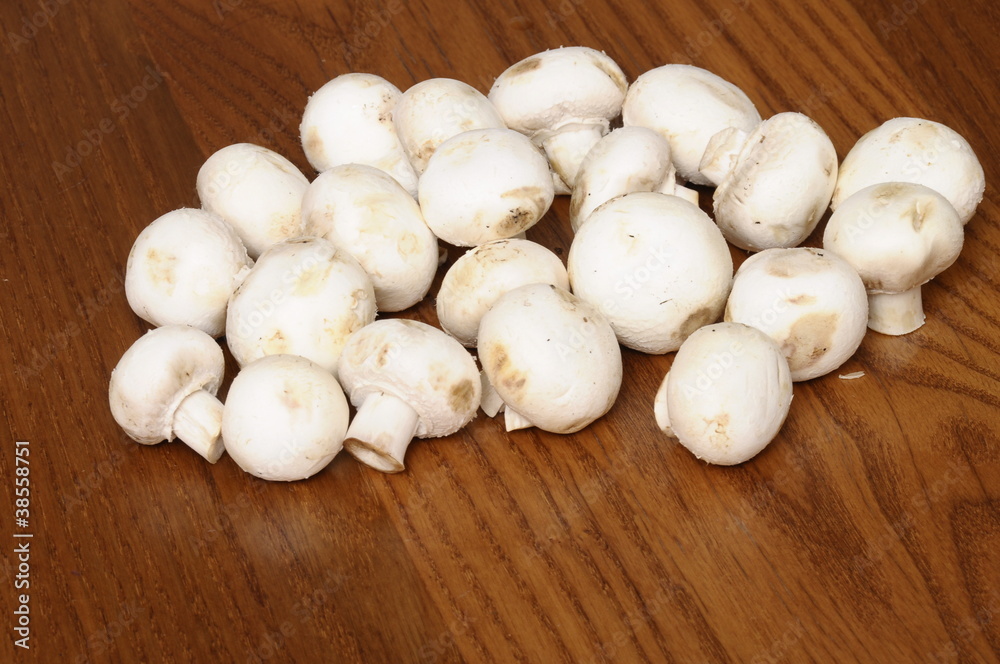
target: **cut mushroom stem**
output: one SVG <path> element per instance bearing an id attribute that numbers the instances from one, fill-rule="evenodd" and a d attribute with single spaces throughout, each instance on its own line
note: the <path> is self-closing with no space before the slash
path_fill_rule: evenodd
<path id="1" fill-rule="evenodd" d="M 493 386 L 484 370 L 480 375 L 482 389 L 481 408 L 488 417 L 493 418 L 504 408 L 504 403 L 502 398 Z"/>
<path id="2" fill-rule="evenodd" d="M 225 450 L 221 435 L 221 427 L 223 411 L 223 404 L 208 391 L 200 390 L 187 396 L 180 404 L 175 412 L 173 426 L 175 435 L 182 441 L 211 463 L 217 463 Z"/>
<path id="3" fill-rule="evenodd" d="M 601 139 L 607 131 L 607 127 L 603 125 L 582 124 L 576 125 L 564 126 L 541 143 L 554 171 L 571 187 L 575 184 L 580 166 L 585 156 Z"/>
<path id="4" fill-rule="evenodd" d="M 381 392 L 372 394 L 366 398 L 348 429 L 344 445 L 348 452 L 360 461 L 383 472 L 401 472 L 404 468 L 403 460 L 408 446 L 416 434 L 419 421 L 419 414 L 404 401 L 392 395 Z"/>
<path id="5" fill-rule="evenodd" d="M 729 127 L 714 135 L 710 140 L 700 163 L 699 172 L 714 186 L 718 186 L 734 168 L 737 158 L 749 135 L 748 133 L 736 127 Z"/>
<path id="6" fill-rule="evenodd" d="M 877 332 L 889 335 L 903 335 L 914 331 L 922 326 L 925 320 L 922 304 L 921 287 L 917 287 L 898 293 L 869 293 L 869 312 L 868 327 Z"/>
<path id="7" fill-rule="evenodd" d="M 507 432 L 534 427 L 534 424 L 527 418 L 511 408 L 507 406 L 504 411 L 505 428 Z"/>

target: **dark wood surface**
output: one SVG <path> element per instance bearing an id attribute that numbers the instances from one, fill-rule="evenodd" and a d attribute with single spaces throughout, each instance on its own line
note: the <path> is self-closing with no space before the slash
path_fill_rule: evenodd
<path id="1" fill-rule="evenodd" d="M 0 661 L 299 662 L 991 662 L 1000 656 L 1000 285 L 998 217 L 1000 11 L 995 3 L 912 0 L 685 0 L 669 3 L 564 0 L 550 4 L 392 0 L 388 3 L 236 0 L 16 0 L 2 3 L 0 202 L 0 437 L 3 630 Z M 690 62 L 710 69 L 744 88 L 765 116 L 788 109 L 808 113 L 828 131 L 842 157 L 861 134 L 894 115 L 914 115 L 941 121 L 965 135 L 985 165 L 988 187 L 958 263 L 923 290 L 929 322 L 906 338 L 870 335 L 840 372 L 865 371 L 857 381 L 833 375 L 797 386 L 790 417 L 776 440 L 755 460 L 737 468 L 708 467 L 659 433 L 652 418 L 652 395 L 673 357 L 624 353 L 625 383 L 613 412 L 577 435 L 561 437 L 530 430 L 505 435 L 501 423 L 481 416 L 457 436 L 412 445 L 405 473 L 388 477 L 362 467 L 344 453 L 314 479 L 289 485 L 255 481 L 227 458 L 212 467 L 181 444 L 142 447 L 129 441 L 110 417 L 106 394 L 110 369 L 146 327 L 128 308 L 122 286 L 127 250 L 142 227 L 167 210 L 196 203 L 194 176 L 206 156 L 230 142 L 251 141 L 278 150 L 312 175 L 298 142 L 297 125 L 309 92 L 348 70 L 378 73 L 402 88 L 432 76 L 455 77 L 485 90 L 507 65 L 545 48 L 575 44 L 604 49 L 630 77 L 667 62 Z M 30 440 L 30 652 L 14 647 L 17 600 L 13 482 L 15 440 Z M 564 196 L 528 236 L 566 254 L 571 233 Z M 405 315 L 434 323 L 432 298 Z"/>

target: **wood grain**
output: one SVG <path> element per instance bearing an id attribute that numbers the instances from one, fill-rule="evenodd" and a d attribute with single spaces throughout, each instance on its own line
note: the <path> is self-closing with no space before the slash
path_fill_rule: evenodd
<path id="1" fill-rule="evenodd" d="M 16 0 L 0 5 L 4 33 L 0 87 L 4 148 L 0 156 L 0 355 L 3 498 L 13 513 L 14 440 L 31 440 L 31 651 L 14 648 L 15 541 L 3 545 L 4 661 L 573 662 L 990 662 L 1000 657 L 1000 251 L 996 102 L 1000 95 L 1000 10 L 995 3 L 912 0 L 681 0 L 672 4 L 563 0 L 557 4 L 413 1 L 322 3 L 317 0 L 106 0 Z M 765 116 L 784 110 L 804 111 L 826 128 L 842 157 L 861 134 L 894 115 L 915 115 L 944 122 L 968 138 L 985 165 L 988 187 L 957 264 L 923 289 L 928 324 L 904 338 L 870 334 L 840 373 L 865 371 L 858 381 L 826 377 L 797 386 L 788 424 L 764 454 L 739 468 L 707 467 L 658 432 L 651 414 L 652 396 L 672 359 L 624 351 L 626 383 L 612 413 L 580 433 L 562 437 L 529 430 L 509 434 L 482 416 L 456 436 L 412 445 L 404 474 L 384 477 L 343 456 L 311 481 L 283 486 L 256 481 L 226 458 L 213 468 L 182 445 L 137 446 L 115 426 L 105 400 L 110 369 L 145 328 L 125 302 L 122 281 L 130 243 L 148 222 L 172 208 L 195 205 L 194 176 L 207 155 L 229 143 L 249 140 L 279 151 L 311 175 L 298 142 L 298 121 L 309 93 L 340 72 L 373 71 L 403 88 L 432 76 L 458 77 L 484 91 L 507 65 L 543 49 L 572 43 L 600 48 L 619 62 L 630 79 L 664 62 L 689 62 L 713 70 L 745 89 Z M 565 198 L 529 236 L 566 256 L 571 235 Z M 435 323 L 431 299 L 403 315 Z"/>

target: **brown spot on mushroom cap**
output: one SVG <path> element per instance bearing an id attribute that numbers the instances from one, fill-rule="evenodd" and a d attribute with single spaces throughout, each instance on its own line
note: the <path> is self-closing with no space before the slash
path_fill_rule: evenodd
<path id="1" fill-rule="evenodd" d="M 489 350 L 492 357 L 490 378 L 495 386 L 504 388 L 511 394 L 507 396 L 517 395 L 522 392 L 527 381 L 527 377 L 525 373 L 511 364 L 507 349 L 503 344 L 494 343 Z"/>
<path id="2" fill-rule="evenodd" d="M 296 296 L 307 296 L 316 294 L 321 290 L 333 268 L 333 263 L 325 262 L 303 271 L 299 276 L 294 287 L 294 292 Z"/>
<path id="3" fill-rule="evenodd" d="M 890 183 L 883 183 L 877 186 L 872 192 L 872 197 L 878 205 L 888 205 L 896 197 L 905 191 L 910 185 L 906 184 L 892 182 Z"/>
<path id="4" fill-rule="evenodd" d="M 511 66 L 505 73 L 505 77 L 514 77 L 522 75 L 535 70 L 542 66 L 542 61 L 540 57 L 534 56 L 525 59 Z"/>
<path id="5" fill-rule="evenodd" d="M 274 331 L 272 335 L 268 339 L 262 340 L 262 346 L 264 353 L 268 355 L 281 354 L 287 352 L 289 347 L 289 343 L 282 330 L 279 329 Z"/>
<path id="6" fill-rule="evenodd" d="M 690 314 L 680 326 L 679 330 L 681 338 L 685 339 L 697 330 L 715 321 L 717 313 L 713 308 L 707 307 L 701 307 Z"/>
<path id="7" fill-rule="evenodd" d="M 627 82 L 622 73 L 615 68 L 605 59 L 598 54 L 587 51 L 587 54 L 595 66 L 607 75 L 623 93 L 627 88 Z"/>
<path id="8" fill-rule="evenodd" d="M 449 406 L 457 413 L 461 414 L 466 413 L 474 407 L 475 387 L 470 379 L 466 379 L 452 385 L 449 391 Z"/>
<path id="9" fill-rule="evenodd" d="M 799 294 L 799 295 L 786 299 L 789 303 L 802 306 L 810 305 L 815 303 L 817 298 L 815 296 L 806 294 Z"/>
<path id="10" fill-rule="evenodd" d="M 913 230 L 919 234 L 927 217 L 933 214 L 933 200 L 928 197 L 916 201 L 904 215 L 909 217 Z"/>
<path id="11" fill-rule="evenodd" d="M 325 153 L 324 144 L 316 126 L 310 126 L 306 131 L 304 138 L 304 146 L 305 152 L 311 156 L 313 161 L 318 161 L 325 162 L 327 159 Z"/>
<path id="12" fill-rule="evenodd" d="M 520 232 L 531 223 L 533 216 L 532 212 L 521 207 L 517 207 L 510 210 L 507 216 L 506 216 L 496 224 L 498 231 L 504 235 L 512 234 L 516 234 Z"/>
<path id="13" fill-rule="evenodd" d="M 519 199 L 528 198 L 537 200 L 544 199 L 544 196 L 541 188 L 537 186 L 522 186 L 507 191 L 500 195 L 501 198 L 515 198 Z"/>
<path id="14" fill-rule="evenodd" d="M 788 335 L 781 345 L 782 352 L 787 357 L 792 372 L 799 372 L 813 365 L 829 351 L 839 320 L 839 314 L 835 312 L 824 313 L 818 312 L 808 314 L 797 320 L 791 327 Z"/>
<path id="15" fill-rule="evenodd" d="M 172 254 L 167 254 L 160 251 L 155 248 L 149 248 L 146 253 L 146 267 L 147 273 L 151 281 L 157 286 L 172 293 L 176 282 L 175 270 L 177 261 L 177 257 Z"/>

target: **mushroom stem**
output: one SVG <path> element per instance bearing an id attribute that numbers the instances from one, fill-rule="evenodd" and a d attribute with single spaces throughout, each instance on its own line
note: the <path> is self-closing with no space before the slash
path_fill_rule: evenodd
<path id="1" fill-rule="evenodd" d="M 508 432 L 532 427 L 535 425 L 525 417 L 513 409 L 508 405 L 506 405 L 504 410 L 505 428 Z"/>
<path id="2" fill-rule="evenodd" d="M 504 405 L 502 398 L 493 386 L 484 370 L 480 375 L 482 391 L 481 408 L 488 417 L 492 418 L 496 416 Z"/>
<path id="3" fill-rule="evenodd" d="M 868 328 L 883 334 L 897 336 L 909 333 L 921 327 L 925 321 L 925 317 L 922 306 L 921 287 L 917 287 L 898 293 L 868 293 L 869 311 Z"/>
<path id="4" fill-rule="evenodd" d="M 392 395 L 381 392 L 370 394 L 362 403 L 348 429 L 344 443 L 344 448 L 359 461 L 382 472 L 392 473 L 404 470 L 403 460 L 408 446 L 416 432 L 419 421 L 418 413 L 402 400 Z"/>
<path id="5" fill-rule="evenodd" d="M 593 124 L 572 124 L 563 127 L 544 140 L 542 145 L 553 169 L 571 190 L 575 185 L 578 171 L 584 158 L 606 132 L 606 127 Z"/>
<path id="6" fill-rule="evenodd" d="M 223 412 L 223 404 L 212 394 L 204 390 L 199 390 L 185 397 L 175 412 L 173 422 L 174 435 L 211 463 L 216 463 L 222 455 L 225 449 L 221 435 L 221 427 Z"/>
<path id="7" fill-rule="evenodd" d="M 667 390 L 669 375 L 669 370 L 662 381 L 654 400 L 654 414 L 657 425 L 665 434 L 671 437 L 676 437 L 672 429 L 669 415 L 667 399 Z"/>
<path id="8" fill-rule="evenodd" d="M 712 185 L 719 186 L 733 168 L 739 154 L 747 139 L 749 134 L 736 127 L 729 127 L 719 132 L 712 137 L 707 146 L 699 167 L 700 172 Z"/>

